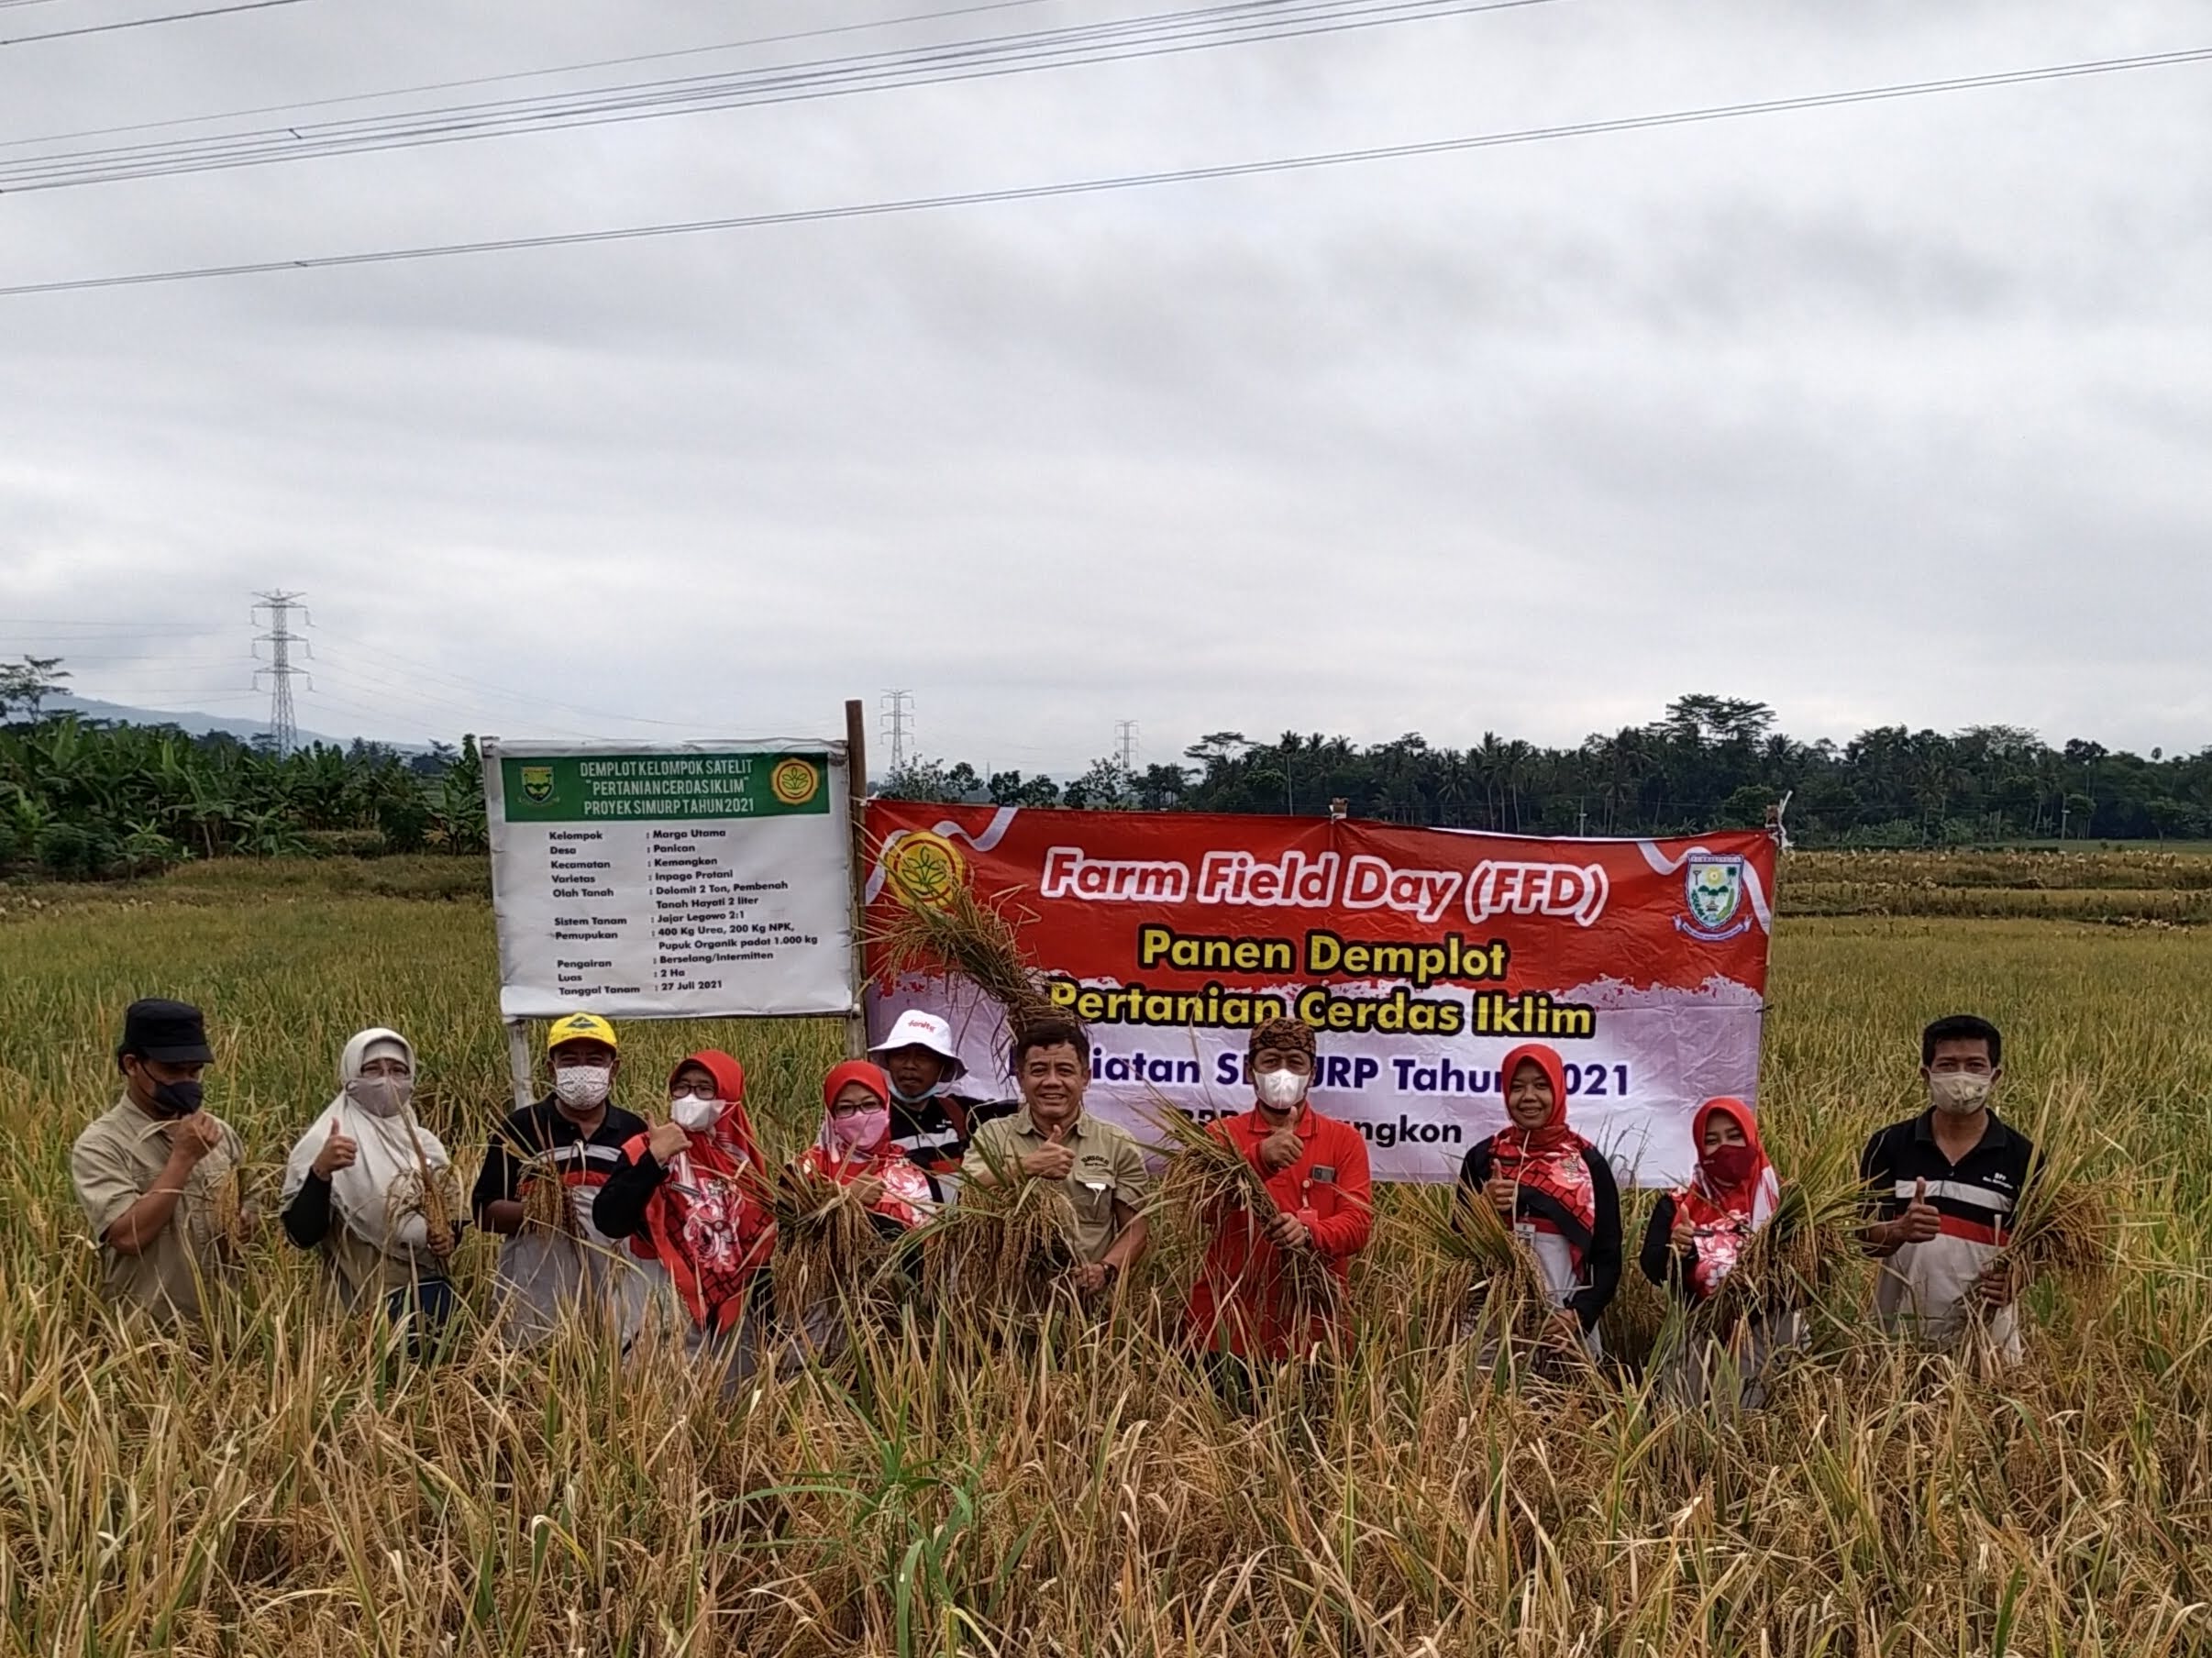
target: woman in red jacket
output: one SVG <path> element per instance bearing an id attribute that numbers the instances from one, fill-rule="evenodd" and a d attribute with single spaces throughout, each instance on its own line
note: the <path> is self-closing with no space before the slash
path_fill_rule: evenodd
<path id="1" fill-rule="evenodd" d="M 1248 1069 L 1255 1098 L 1251 1111 L 1211 1123 L 1209 1133 L 1237 1150 L 1261 1175 L 1277 1212 L 1265 1220 L 1251 1208 L 1220 1208 L 1207 1219 L 1212 1234 L 1187 1309 L 1187 1330 L 1191 1344 L 1243 1361 L 1277 1361 L 1342 1343 L 1349 1321 L 1344 1293 L 1350 1259 L 1367 1244 L 1372 1226 L 1372 1194 L 1366 1142 L 1355 1127 L 1321 1115 L 1307 1100 L 1317 1063 L 1313 1030 L 1300 1019 L 1276 1018 L 1255 1028 L 1249 1042 Z M 1296 1294 L 1295 1277 L 1311 1278 L 1315 1269 L 1335 1284 L 1333 1295 Z M 1308 1270 L 1293 1274 L 1293 1261 L 1302 1256 Z"/>
<path id="2" fill-rule="evenodd" d="M 677 1067 L 669 1081 L 669 1118 L 623 1145 L 623 1165 L 611 1175 L 594 1200 L 593 1224 L 610 1238 L 631 1238 L 658 1257 L 691 1319 L 690 1344 L 727 1365 L 731 1384 L 752 1373 L 758 1346 L 748 1316 L 760 1272 L 773 1251 L 776 1226 L 757 1191 L 758 1152 L 746 1106 L 744 1069 L 731 1055 L 711 1049 L 692 1055 Z"/>

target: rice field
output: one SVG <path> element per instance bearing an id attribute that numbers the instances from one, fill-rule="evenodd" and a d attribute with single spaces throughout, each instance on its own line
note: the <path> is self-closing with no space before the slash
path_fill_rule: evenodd
<path id="1" fill-rule="evenodd" d="M 252 1250 L 253 1281 L 197 1345 L 112 1340 L 92 1320 L 98 1266 L 67 1185 L 68 1142 L 115 1094 L 111 1051 L 122 1005 L 153 992 L 202 1000 L 217 1026 L 210 1100 L 270 1168 L 329 1095 L 343 1039 L 372 1022 L 406 1031 L 424 1064 L 424 1116 L 471 1164 L 508 1091 L 488 909 L 477 871 L 437 862 L 194 868 L 142 889 L 0 889 L 0 1652 L 10 1653 L 930 1653 L 2154 1654 L 2212 1651 L 2212 1291 L 2204 1265 L 2212 1210 L 2212 931 L 2196 927 L 2209 859 L 2122 853 L 2066 867 L 2021 855 L 1798 855 L 1785 874 L 1763 1087 L 1769 1138 L 1782 1165 L 1914 1108 L 1917 1029 L 1932 1013 L 1973 1008 L 2006 1026 L 2011 1100 L 2082 1089 L 2096 1126 L 2091 1163 L 2120 1193 L 2120 1264 L 2106 1285 L 2041 1284 L 2030 1296 L 2030 1363 L 1997 1382 L 1875 1343 L 1851 1313 L 1867 1270 L 1852 1260 L 1817 1361 L 1786 1376 L 1770 1409 L 1727 1423 L 1672 1410 L 1626 1374 L 1505 1387 L 1453 1339 L 1445 1266 L 1408 1225 L 1386 1225 L 1353 1283 L 1362 1340 L 1347 1365 L 1289 1379 L 1250 1414 L 1231 1410 L 1160 1342 L 1190 1247 L 1169 1235 L 1115 1321 L 1008 1343 L 978 1329 L 888 1329 L 841 1368 L 718 1396 L 671 1352 L 620 1359 L 581 1343 L 525 1358 L 487 1347 L 420 1369 L 321 1307 L 310 1263 L 271 1228 Z M 647 1100 L 682 1048 L 724 1045 L 744 1058 L 770 1141 L 795 1146 L 840 1033 L 811 1023 L 628 1028 L 625 1079 Z M 1631 1269 L 1605 1332 L 1632 1361 L 1658 1329 L 1660 1302 Z M 481 1304 L 492 1251 L 471 1238 L 458 1273 Z M 1973 893 L 1989 913 L 1913 908 Z M 2145 895 L 2178 901 L 2173 916 L 2131 915 Z"/>

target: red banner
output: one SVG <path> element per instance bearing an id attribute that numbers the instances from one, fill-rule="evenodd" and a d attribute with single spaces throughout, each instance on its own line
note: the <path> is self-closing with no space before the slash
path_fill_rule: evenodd
<path id="1" fill-rule="evenodd" d="M 1573 1123 L 1645 1184 L 1677 1182 L 1689 1171 L 1689 1116 L 1707 1097 L 1754 1095 L 1775 874 L 1775 845 L 1765 832 L 1728 832 L 1683 840 L 1550 840 L 1300 818 L 955 807 L 879 801 L 868 805 L 869 908 L 933 901 L 957 883 L 1034 916 L 1022 934 L 1055 1001 L 1088 1026 L 1095 1045 L 1089 1106 L 1143 1133 L 1145 1114 L 1164 1100 L 1202 1114 L 1250 1105 L 1243 1063 L 1249 1029 L 1280 1012 L 1314 1027 L 1322 1057 L 1313 1101 L 1368 1136 L 1378 1178 L 1452 1179 L 1467 1148 L 1505 1122 L 1494 1067 L 1512 1045 L 1546 1041 L 1565 1059 Z M 1002 1022 L 965 985 L 914 979 L 883 988 L 871 1005 L 879 1032 L 903 1007 L 923 1006 L 951 1017 L 971 1070 L 1004 1083 Z"/>

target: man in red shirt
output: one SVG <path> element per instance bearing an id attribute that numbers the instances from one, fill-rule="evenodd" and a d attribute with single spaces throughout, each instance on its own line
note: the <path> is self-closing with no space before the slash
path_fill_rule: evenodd
<path id="1" fill-rule="evenodd" d="M 1276 1211 L 1271 1217 L 1246 1207 L 1222 1208 L 1210 1217 L 1212 1235 L 1188 1307 L 1187 1328 L 1192 1344 L 1247 1360 L 1280 1360 L 1337 1342 L 1348 1319 L 1342 1299 L 1350 1259 L 1368 1242 L 1372 1222 L 1370 1166 L 1365 1139 L 1355 1127 L 1319 1114 L 1307 1100 L 1317 1061 L 1313 1032 L 1300 1020 L 1277 1017 L 1255 1029 L 1249 1045 L 1248 1074 L 1255 1094 L 1251 1111 L 1210 1124 L 1209 1133 L 1237 1149 L 1262 1176 Z M 1335 1295 L 1327 1294 L 1322 1275 L 1334 1281 Z"/>

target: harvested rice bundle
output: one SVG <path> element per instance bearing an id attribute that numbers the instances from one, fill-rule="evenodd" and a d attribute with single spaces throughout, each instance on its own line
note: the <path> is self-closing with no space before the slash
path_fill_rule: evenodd
<path id="1" fill-rule="evenodd" d="M 1457 1185 L 1448 1188 L 1422 1188 L 1405 1193 L 1395 1223 L 1448 1266 L 1445 1316 L 1463 1326 L 1487 1319 L 1498 1324 L 1500 1333 L 1531 1341 L 1540 1339 L 1552 1310 L 1542 1272 L 1531 1253 L 1490 1204 L 1470 1200 Z"/>
<path id="2" fill-rule="evenodd" d="M 519 1191 L 524 1211 L 523 1221 L 525 1230 L 546 1232 L 581 1241 L 583 1235 L 582 1221 L 574 1195 L 564 1179 L 559 1164 L 548 1154 L 536 1154 L 524 1160 L 519 1175 Z"/>
<path id="3" fill-rule="evenodd" d="M 2086 1090 L 2077 1084 L 2056 1086 L 2047 1093 L 2028 1133 L 2034 1148 L 2026 1182 L 1999 1239 L 2004 1247 L 2000 1259 L 2019 1264 L 2032 1272 L 2096 1280 L 2110 1267 L 2118 1240 L 2117 1202 L 2111 1183 L 2090 1177 L 2088 1170 L 2107 1138 L 2098 1126 Z"/>
<path id="4" fill-rule="evenodd" d="M 874 1294 L 888 1253 L 869 1210 L 861 1201 L 855 1186 L 838 1184 L 787 1166 L 764 1172 L 760 1192 L 777 1227 L 771 1270 L 778 1316 L 788 1329 L 802 1328 L 810 1312 L 826 1304 L 859 1301 Z"/>
<path id="5" fill-rule="evenodd" d="M 1244 1210 L 1259 1231 L 1283 1213 L 1260 1173 L 1236 1148 L 1176 1106 L 1156 1096 L 1147 1115 L 1164 1137 L 1153 1149 L 1168 1155 L 1169 1164 L 1160 1184 L 1161 1205 L 1177 1211 L 1199 1236 L 1212 1236 L 1224 1210 Z M 1312 1312 L 1333 1312 L 1342 1296 L 1342 1287 L 1319 1253 L 1306 1249 L 1276 1252 L 1281 1267 L 1277 1284 L 1277 1314 L 1287 1321 Z"/>
<path id="6" fill-rule="evenodd" d="M 1863 1192 L 1853 1152 L 1845 1138 L 1830 1133 L 1796 1155 L 1796 1177 L 1782 1183 L 1772 1216 L 1744 1242 L 1735 1266 L 1691 1315 L 1696 1326 L 1725 1333 L 1753 1314 L 1769 1317 L 1819 1304 L 1834 1290 L 1842 1266 L 1853 1258 L 1853 1235 L 1863 1219 Z"/>
<path id="7" fill-rule="evenodd" d="M 1057 1016 L 1019 938 L 1019 929 L 1034 917 L 1009 912 L 1007 893 L 986 900 L 961 884 L 949 886 L 928 901 L 901 904 L 868 940 L 882 953 L 883 977 L 890 981 L 907 975 L 964 978 L 1005 1010 L 1010 1031 L 1016 1036 L 1029 1022 Z"/>
<path id="8" fill-rule="evenodd" d="M 244 1165 L 233 1163 L 212 1185 L 209 1191 L 208 1234 L 223 1255 L 233 1258 L 242 1255 L 251 1239 L 251 1208 L 248 1199 L 248 1172 Z"/>
<path id="9" fill-rule="evenodd" d="M 910 1245 L 920 1253 L 923 1283 L 933 1303 L 961 1319 L 985 1324 L 1000 1313 L 1033 1314 L 1049 1306 L 1056 1288 L 1078 1263 L 1076 1215 L 1062 1185 L 1057 1181 L 1015 1180 L 982 1187 L 970 1180 L 964 1188 L 960 1202 L 911 1236 Z"/>

